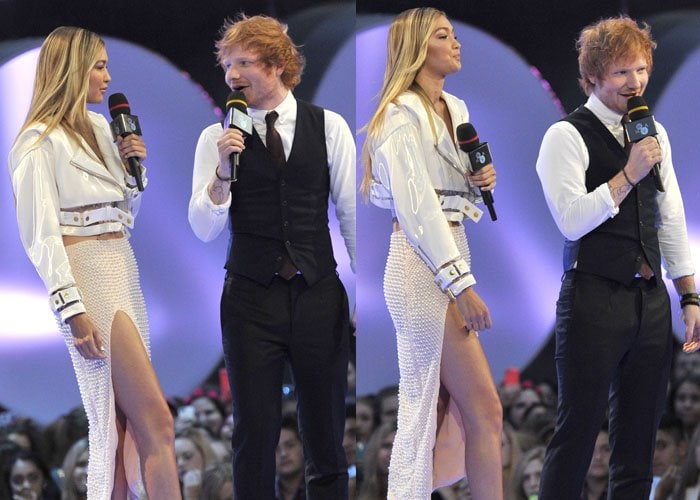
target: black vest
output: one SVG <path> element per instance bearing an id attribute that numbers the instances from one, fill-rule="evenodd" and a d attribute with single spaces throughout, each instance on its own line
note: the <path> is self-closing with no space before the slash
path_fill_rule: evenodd
<path id="1" fill-rule="evenodd" d="M 578 242 L 577 270 L 605 277 L 626 285 L 630 285 L 644 257 L 657 277 L 657 285 L 661 286 L 660 252 L 656 224 L 656 217 L 658 210 L 655 185 L 651 175 L 647 175 L 628 195 L 619 206 L 619 213 L 582 237 Z M 589 155 L 589 163 L 586 173 L 586 189 L 590 192 L 608 181 L 622 169 L 628 160 L 624 149 L 608 130 L 590 110 L 582 106 L 563 119 L 575 127 L 581 135 L 586 145 Z"/>
<path id="2" fill-rule="evenodd" d="M 265 285 L 271 282 L 286 252 L 310 286 L 336 269 L 328 225 L 328 202 L 330 187 L 330 178 L 326 147 L 324 113 L 319 107 L 297 100 L 297 117 L 294 138 L 290 155 L 284 167 L 277 167 L 256 131 L 245 140 L 246 147 L 240 156 L 238 181 L 232 184 L 232 201 L 230 209 L 231 237 L 226 266 L 227 271 L 245 276 Z"/>

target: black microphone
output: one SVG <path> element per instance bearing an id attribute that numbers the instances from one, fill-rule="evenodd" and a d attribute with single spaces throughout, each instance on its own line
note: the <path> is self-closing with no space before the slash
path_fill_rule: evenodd
<path id="1" fill-rule="evenodd" d="M 481 143 L 474 127 L 471 123 L 462 123 L 457 128 L 457 141 L 460 149 L 464 152 L 468 154 L 473 172 L 476 172 L 486 165 L 492 163 L 492 158 L 489 147 L 487 142 Z M 497 218 L 494 206 L 494 200 L 491 191 L 480 190 L 482 198 L 488 209 L 492 221 L 496 221 Z"/>
<path id="2" fill-rule="evenodd" d="M 125 137 L 133 133 L 140 136 L 142 135 L 139 123 L 138 117 L 131 114 L 130 106 L 124 94 L 120 93 L 116 93 L 109 96 L 108 103 L 110 114 L 113 120 L 110 124 L 114 139 L 118 136 Z M 131 174 L 135 179 L 139 191 L 144 191 L 144 188 L 141 173 L 141 163 L 139 158 L 135 157 L 128 158 L 129 170 Z"/>
<path id="3" fill-rule="evenodd" d="M 237 128 L 248 135 L 252 134 L 253 125 L 252 120 L 247 113 L 247 103 L 245 95 L 240 91 L 233 91 L 228 96 L 226 104 L 226 116 L 224 122 L 224 128 Z M 233 153 L 230 155 L 231 169 L 231 182 L 236 182 L 238 179 L 239 153 Z"/>
<path id="4" fill-rule="evenodd" d="M 628 114 L 631 121 L 624 125 L 626 134 L 629 141 L 635 143 L 649 136 L 656 136 L 657 132 L 653 115 L 651 115 L 649 108 L 641 96 L 635 96 L 628 99 Z M 652 169 L 652 174 L 657 191 L 661 192 L 665 191 L 660 174 L 660 166 L 657 162 Z"/>

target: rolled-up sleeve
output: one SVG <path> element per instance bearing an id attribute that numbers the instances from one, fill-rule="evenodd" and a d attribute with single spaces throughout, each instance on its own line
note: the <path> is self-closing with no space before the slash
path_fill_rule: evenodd
<path id="1" fill-rule="evenodd" d="M 231 193 L 223 204 L 217 205 L 211 199 L 208 192 L 208 185 L 219 163 L 216 141 L 223 131 L 219 124 L 214 124 L 207 128 L 201 133 L 196 147 L 193 172 L 192 191 L 188 211 L 188 220 L 193 231 L 198 238 L 206 242 L 211 241 L 217 237 L 224 228 L 228 219 L 228 212 L 231 202 Z"/>
<path id="2" fill-rule="evenodd" d="M 548 207 L 559 230 L 567 239 L 573 241 L 577 240 L 619 212 L 619 208 L 615 205 L 606 182 L 589 192 L 586 187 L 586 171 L 589 160 L 587 149 L 579 132 L 570 123 L 561 121 L 554 124 L 546 132 L 541 145 L 536 167 Z"/>

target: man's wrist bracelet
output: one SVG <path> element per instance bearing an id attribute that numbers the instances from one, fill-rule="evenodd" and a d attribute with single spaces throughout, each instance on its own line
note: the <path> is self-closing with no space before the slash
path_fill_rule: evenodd
<path id="1" fill-rule="evenodd" d="M 681 307 L 688 305 L 693 305 L 700 306 L 700 295 L 695 292 L 686 293 L 681 295 L 681 299 L 680 301 Z"/>
<path id="2" fill-rule="evenodd" d="M 223 182 L 231 182 L 232 180 L 232 178 L 231 177 L 225 178 L 220 176 L 218 172 L 218 164 L 215 170 L 215 174 L 218 180 L 222 181 Z"/>
<path id="3" fill-rule="evenodd" d="M 624 177 L 628 183 L 632 188 L 636 187 L 637 186 L 633 183 L 632 183 L 625 170 L 623 166 L 622 171 Z"/>

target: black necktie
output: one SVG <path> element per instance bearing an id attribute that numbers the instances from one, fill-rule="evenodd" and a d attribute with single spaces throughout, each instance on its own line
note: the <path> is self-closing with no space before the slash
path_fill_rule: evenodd
<path id="1" fill-rule="evenodd" d="M 630 119 L 628 114 L 624 114 L 622 117 L 621 122 L 623 129 L 624 147 L 625 153 L 626 153 L 628 157 L 631 149 L 631 144 L 629 141 L 628 136 L 625 129 L 625 124 L 630 122 Z"/>
<path id="2" fill-rule="evenodd" d="M 265 116 L 266 126 L 266 145 L 268 150 L 271 154 L 275 163 L 279 168 L 285 165 L 285 156 L 282 141 L 280 136 L 274 125 L 279 115 L 276 111 L 272 111 Z"/>

